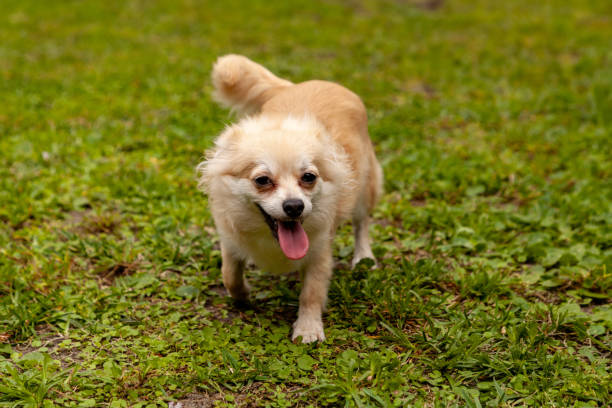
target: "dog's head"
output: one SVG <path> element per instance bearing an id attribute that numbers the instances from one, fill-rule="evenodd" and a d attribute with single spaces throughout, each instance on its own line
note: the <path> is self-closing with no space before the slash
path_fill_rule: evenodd
<path id="1" fill-rule="evenodd" d="M 345 153 L 336 146 L 323 126 L 316 120 L 308 117 L 298 118 L 257 117 L 245 119 L 225 130 L 216 141 L 216 147 L 207 154 L 207 160 L 199 166 L 202 175 L 201 185 L 208 191 L 215 217 L 224 216 L 239 229 L 257 228 L 266 223 L 286 256 L 291 259 L 299 259 L 306 255 L 309 245 L 307 230 L 330 226 L 334 219 L 339 201 L 348 183 L 349 167 Z"/>

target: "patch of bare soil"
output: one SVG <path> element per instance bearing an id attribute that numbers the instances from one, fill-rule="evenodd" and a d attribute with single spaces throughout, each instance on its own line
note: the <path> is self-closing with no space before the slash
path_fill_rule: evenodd
<path id="1" fill-rule="evenodd" d="M 104 233 L 109 234 L 113 234 L 121 224 L 121 219 L 118 213 L 112 212 L 98 214 L 90 210 L 85 210 L 81 211 L 70 211 L 62 223 L 62 227 L 75 232 L 76 233 L 99 234 Z"/>
<path id="2" fill-rule="evenodd" d="M 126 262 L 116 264 L 104 269 L 98 273 L 98 275 L 104 285 L 111 285 L 114 281 L 118 277 L 130 275 L 137 271 L 139 264 L 138 262 L 127 263 Z"/>
<path id="3" fill-rule="evenodd" d="M 37 335 L 41 342 L 40 346 L 32 346 L 32 342 L 18 344 L 14 345 L 12 349 L 24 355 L 36 351 L 43 347 L 47 348 L 47 351 L 52 358 L 58 360 L 63 368 L 71 367 L 74 363 L 83 361 L 79 357 L 81 350 L 78 348 L 64 348 L 59 346 L 67 337 L 52 331 L 50 327 L 37 328 Z"/>
<path id="4" fill-rule="evenodd" d="M 223 400 L 223 395 L 219 393 L 213 394 L 205 394 L 193 393 L 189 394 L 182 399 L 176 402 L 172 402 L 168 404 L 168 408 L 209 408 L 214 406 L 215 401 Z"/>
<path id="5" fill-rule="evenodd" d="M 220 392 L 212 394 L 202 393 L 193 393 L 186 395 L 183 399 L 169 403 L 168 408 L 209 408 L 214 407 L 217 401 L 225 401 L 230 402 L 232 406 L 244 408 L 259 408 L 265 400 L 270 396 L 270 391 L 264 387 L 262 383 L 253 383 L 242 388 L 236 393 L 222 393 Z M 284 390 L 289 393 L 298 391 L 301 388 L 298 386 L 289 386 Z M 302 406 L 305 404 L 299 402 L 294 406 Z M 231 395 L 231 399 L 226 397 Z"/>
<path id="6" fill-rule="evenodd" d="M 399 3 L 429 11 L 435 11 L 441 8 L 444 4 L 445 0 L 397 0 Z"/>

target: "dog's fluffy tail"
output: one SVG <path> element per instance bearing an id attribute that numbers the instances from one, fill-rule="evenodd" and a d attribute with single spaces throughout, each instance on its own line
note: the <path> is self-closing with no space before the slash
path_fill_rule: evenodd
<path id="1" fill-rule="evenodd" d="M 212 69 L 212 80 L 215 90 L 213 96 L 219 103 L 241 114 L 250 114 L 258 112 L 263 104 L 281 90 L 294 84 L 276 76 L 262 66 L 243 56 L 230 54 L 218 58 Z"/>

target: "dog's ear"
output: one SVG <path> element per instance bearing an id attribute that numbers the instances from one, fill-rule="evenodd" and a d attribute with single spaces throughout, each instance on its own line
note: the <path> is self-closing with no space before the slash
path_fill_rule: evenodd
<path id="1" fill-rule="evenodd" d="M 228 126 L 215 141 L 215 148 L 211 151 L 215 154 L 219 152 L 235 150 L 237 144 L 242 137 L 242 132 L 240 128 L 236 126 Z"/>
<path id="2" fill-rule="evenodd" d="M 349 157 L 343 149 L 337 147 L 333 144 L 329 143 L 324 145 L 329 148 L 320 151 L 320 155 L 314 160 L 314 164 L 317 168 L 322 182 L 324 191 L 326 191 L 325 196 L 332 197 L 329 204 L 334 206 L 339 217 L 344 218 L 349 217 L 352 206 L 352 198 L 355 197 L 355 192 L 358 187 L 358 184 L 354 176 Z"/>
<path id="3" fill-rule="evenodd" d="M 227 173 L 232 167 L 232 159 L 233 153 L 238 149 L 238 142 L 241 137 L 241 130 L 235 126 L 229 126 L 219 135 L 215 141 L 215 146 L 206 152 L 206 159 L 197 166 L 197 171 L 199 175 L 199 182 L 198 186 L 203 190 L 207 190 L 213 180 L 218 177 Z"/>
<path id="4" fill-rule="evenodd" d="M 322 134 L 317 135 L 320 142 L 318 151 L 315 155 L 314 164 L 318 169 L 323 180 L 328 181 L 334 184 L 343 184 L 352 179 L 351 174 L 351 166 L 349 158 L 346 152 L 331 141 L 331 137 L 325 132 L 320 133 Z"/>

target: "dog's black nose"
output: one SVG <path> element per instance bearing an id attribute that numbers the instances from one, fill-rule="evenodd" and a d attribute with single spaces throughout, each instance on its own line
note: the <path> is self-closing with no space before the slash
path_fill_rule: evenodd
<path id="1" fill-rule="evenodd" d="M 291 218 L 295 218 L 299 217 L 302 213 L 304 209 L 304 202 L 300 199 L 288 199 L 283 202 L 283 209 L 286 214 Z"/>

